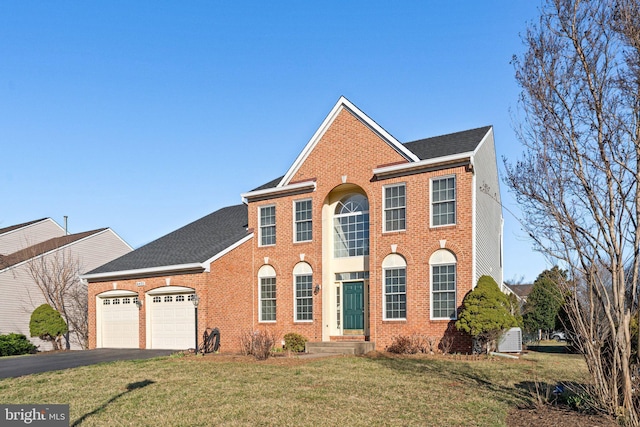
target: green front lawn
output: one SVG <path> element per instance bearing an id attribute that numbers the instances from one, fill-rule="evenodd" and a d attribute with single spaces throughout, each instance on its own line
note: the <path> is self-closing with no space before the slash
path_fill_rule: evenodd
<path id="1" fill-rule="evenodd" d="M 0 402 L 5 403 L 26 403 L 37 404 L 70 403 L 71 425 L 95 426 L 144 425 L 162 426 L 257 425 L 434 425 L 495 426 L 504 425 L 508 411 L 533 400 L 532 391 L 536 382 L 544 389 L 560 381 L 585 382 L 587 373 L 584 363 L 577 355 L 530 353 L 526 358 L 515 360 L 497 358 L 473 361 L 427 357 L 392 357 L 384 354 L 368 357 L 338 357 L 309 360 L 278 358 L 260 362 L 247 358 L 215 355 L 209 356 L 168 357 L 149 360 L 111 363 L 0 381 Z"/>

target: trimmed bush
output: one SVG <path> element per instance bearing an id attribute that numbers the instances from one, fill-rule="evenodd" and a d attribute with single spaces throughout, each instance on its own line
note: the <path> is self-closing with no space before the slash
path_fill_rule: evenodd
<path id="1" fill-rule="evenodd" d="M 308 341 L 307 338 L 299 334 L 291 332 L 293 333 L 287 333 L 284 337 L 285 349 L 294 352 L 304 352 L 305 348 L 305 343 Z"/>
<path id="2" fill-rule="evenodd" d="M 14 333 L 4 335 L 0 335 L 0 356 L 6 356 L 19 355 L 33 353 L 36 351 L 37 347 L 31 343 L 25 335 Z"/>
<path id="3" fill-rule="evenodd" d="M 495 280 L 489 276 L 484 275 L 479 278 L 476 288 L 466 295 L 457 321 L 455 325 L 458 330 L 466 332 L 479 341 L 487 353 L 496 347 L 497 341 L 506 329 L 517 326 L 517 319 L 511 314 L 508 297 L 501 292 Z"/>
<path id="4" fill-rule="evenodd" d="M 31 316 L 30 323 L 30 333 L 32 337 L 36 336 L 45 341 L 51 341 L 55 350 L 60 349 L 60 340 L 61 336 L 69 331 L 66 323 L 58 311 L 54 310 L 49 304 L 43 304 L 35 309 Z"/>

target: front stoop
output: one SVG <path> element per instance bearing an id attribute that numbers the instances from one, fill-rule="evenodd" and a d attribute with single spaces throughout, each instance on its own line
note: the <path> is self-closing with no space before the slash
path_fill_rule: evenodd
<path id="1" fill-rule="evenodd" d="M 305 345 L 305 353 L 326 353 L 359 355 L 367 353 L 375 349 L 375 343 L 367 341 L 341 341 L 337 342 L 307 342 Z"/>

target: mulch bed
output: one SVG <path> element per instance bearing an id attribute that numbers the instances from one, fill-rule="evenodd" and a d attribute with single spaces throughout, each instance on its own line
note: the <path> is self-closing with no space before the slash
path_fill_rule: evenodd
<path id="1" fill-rule="evenodd" d="M 527 427 L 531 426 L 540 427 L 616 427 L 620 425 L 612 418 L 601 415 L 584 414 L 561 406 L 541 405 L 539 407 L 515 409 L 508 414 L 506 421 L 506 425 L 510 427 Z"/>

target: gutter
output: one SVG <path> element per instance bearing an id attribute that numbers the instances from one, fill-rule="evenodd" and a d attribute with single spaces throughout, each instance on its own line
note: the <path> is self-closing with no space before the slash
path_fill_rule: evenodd
<path id="1" fill-rule="evenodd" d="M 382 167 L 373 169 L 374 176 L 379 179 L 424 172 L 425 171 L 439 169 L 445 167 L 450 167 L 457 164 L 462 165 L 469 165 L 472 172 L 474 165 L 474 152 L 463 153 L 419 161 L 417 162 L 405 163 Z"/>
<path id="2" fill-rule="evenodd" d="M 145 276 L 158 275 L 169 273 L 194 272 L 202 272 L 208 270 L 203 263 L 191 263 L 187 264 L 183 264 L 167 266 L 152 267 L 139 269 L 125 270 L 110 272 L 86 274 L 80 276 L 81 279 L 89 281 L 100 281 L 104 279 Z"/>
<path id="3" fill-rule="evenodd" d="M 315 180 L 310 180 L 282 186 L 253 191 L 241 194 L 243 203 L 247 204 L 250 199 L 255 199 L 257 200 L 270 198 L 276 196 L 282 196 L 291 193 L 298 193 L 315 191 L 317 185 Z"/>

